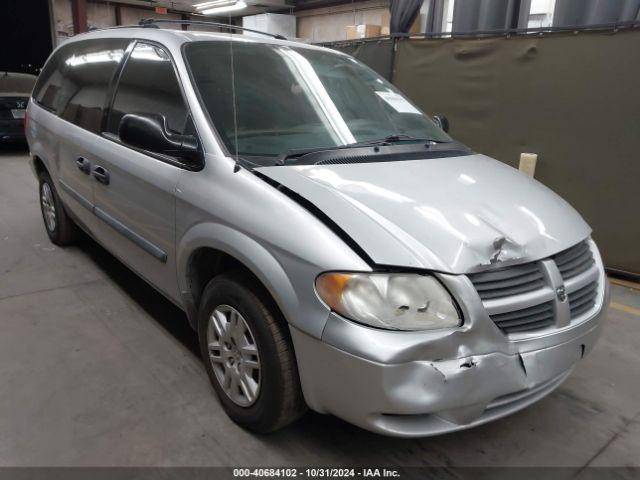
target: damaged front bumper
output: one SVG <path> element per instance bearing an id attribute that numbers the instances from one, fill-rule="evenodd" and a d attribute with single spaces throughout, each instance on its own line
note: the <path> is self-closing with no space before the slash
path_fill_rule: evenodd
<path id="1" fill-rule="evenodd" d="M 330 413 L 369 430 L 389 435 L 405 437 L 434 435 L 473 427 L 515 412 L 542 398 L 560 385 L 580 359 L 592 349 L 599 336 L 608 298 L 608 284 L 603 274 L 601 300 L 596 309 L 578 323 L 536 337 L 510 338 L 499 330 L 487 315 L 465 276 L 440 275 L 441 279 L 457 298 L 465 313 L 465 327 L 454 331 L 394 332 L 375 329 L 356 324 L 332 313 L 320 341 L 292 327 L 292 332 L 305 399 L 311 408 L 322 413 Z"/>

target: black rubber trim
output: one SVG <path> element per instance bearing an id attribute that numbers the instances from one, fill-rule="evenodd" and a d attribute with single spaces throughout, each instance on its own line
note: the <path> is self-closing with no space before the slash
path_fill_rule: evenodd
<path id="1" fill-rule="evenodd" d="M 125 237 L 130 240 L 162 263 L 166 263 L 168 257 L 164 251 L 135 232 L 101 209 L 97 207 L 63 181 L 59 179 L 59 183 L 63 190 L 84 207 Z"/>
<path id="2" fill-rule="evenodd" d="M 326 149 L 315 152 L 306 153 L 298 157 L 288 159 L 284 161 L 284 165 L 332 165 L 349 164 L 395 162 L 465 156 L 472 155 L 473 151 L 456 141 L 439 144 L 418 143 L 359 146 L 345 146 Z"/>
<path id="3" fill-rule="evenodd" d="M 377 266 L 373 259 L 368 255 L 364 249 L 335 222 L 314 204 L 297 193 L 274 180 L 257 171 L 253 170 L 253 173 L 266 182 L 293 200 L 311 213 L 323 223 L 358 255 L 364 261 L 373 269 Z"/>
<path id="4" fill-rule="evenodd" d="M 605 267 L 605 271 L 612 277 L 630 281 L 640 283 L 640 272 L 632 272 L 622 269 L 611 267 Z"/>
<path id="5" fill-rule="evenodd" d="M 323 223 L 352 249 L 362 260 L 366 262 L 373 272 L 384 273 L 406 273 L 429 274 L 438 273 L 450 275 L 452 273 L 442 270 L 419 268 L 421 267 L 399 266 L 389 265 L 376 263 L 356 241 L 335 222 L 318 207 L 307 199 L 274 180 L 255 170 L 251 170 L 251 172 L 273 187 L 281 192 L 306 209 Z"/>
<path id="6" fill-rule="evenodd" d="M 108 132 L 102 132 L 100 136 L 105 139 L 113 142 L 123 147 L 137 152 L 181 169 L 194 172 L 200 172 L 204 167 L 204 161 L 191 163 L 180 160 L 179 158 L 154 152 L 133 146 L 121 141 L 118 135 Z M 201 152 L 201 157 L 204 158 L 204 153 Z"/>
<path id="7" fill-rule="evenodd" d="M 85 208 L 93 213 L 94 206 L 92 203 L 64 182 L 63 180 L 59 179 L 58 181 L 63 190 L 70 196 L 79 203 Z"/>
<path id="8" fill-rule="evenodd" d="M 135 232 L 101 209 L 94 206 L 93 210 L 95 215 L 110 226 L 119 233 L 121 234 L 161 262 L 166 264 L 167 258 L 167 253 Z"/>
<path id="9" fill-rule="evenodd" d="M 184 162 L 177 158 L 148 151 L 143 149 L 137 148 L 120 141 L 119 137 L 112 132 L 107 132 L 103 131 L 96 134 L 104 138 L 114 142 L 129 149 L 133 150 L 169 164 L 190 171 L 197 172 L 203 170 L 205 166 L 205 153 L 196 123 L 193 120 L 193 116 L 184 87 L 182 78 L 178 69 L 174 57 L 168 47 L 161 43 L 154 40 L 148 39 L 132 38 L 123 58 L 109 86 L 108 97 L 108 109 L 102 120 L 102 130 L 106 129 L 113 105 L 119 89 L 120 80 L 128 62 L 131 54 L 138 44 L 145 44 L 159 48 L 165 52 L 169 58 L 177 81 L 179 86 L 182 99 L 188 113 L 187 118 L 191 118 L 200 150 L 200 161 L 195 163 Z"/>
<path id="10" fill-rule="evenodd" d="M 308 200 L 274 180 L 255 170 L 251 170 L 255 175 L 290 198 L 308 211 L 324 224 L 346 244 L 371 268 L 372 272 L 383 273 L 413 273 L 433 275 L 435 273 L 448 273 L 435 270 L 429 270 L 421 268 L 404 267 L 400 267 L 377 264 L 356 241 L 318 207 Z M 465 317 L 456 297 L 437 277 L 433 276 L 448 293 L 451 297 L 461 322 L 458 328 L 465 324 Z M 370 325 L 366 325 L 371 328 L 378 328 Z M 351 321 L 358 323 L 357 321 L 349 319 Z"/>

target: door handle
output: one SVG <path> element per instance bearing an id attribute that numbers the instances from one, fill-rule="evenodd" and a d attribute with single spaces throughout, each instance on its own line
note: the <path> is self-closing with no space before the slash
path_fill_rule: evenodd
<path id="1" fill-rule="evenodd" d="M 93 171 L 93 175 L 96 180 L 101 183 L 105 185 L 109 185 L 110 181 L 110 176 L 108 171 L 104 168 L 100 166 L 96 166 Z"/>
<path id="2" fill-rule="evenodd" d="M 76 160 L 76 165 L 79 170 L 86 174 L 90 174 L 91 169 L 91 165 L 90 161 L 83 157 L 78 157 Z"/>

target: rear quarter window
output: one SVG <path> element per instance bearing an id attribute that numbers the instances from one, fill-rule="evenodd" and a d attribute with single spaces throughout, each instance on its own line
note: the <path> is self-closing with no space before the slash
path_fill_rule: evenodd
<path id="1" fill-rule="evenodd" d="M 129 43 L 127 39 L 97 39 L 71 43 L 60 48 L 48 61 L 39 78 L 34 91 L 34 98 L 36 102 L 60 116 L 60 117 L 94 133 L 99 133 L 102 121 L 103 110 L 110 83 Z"/>

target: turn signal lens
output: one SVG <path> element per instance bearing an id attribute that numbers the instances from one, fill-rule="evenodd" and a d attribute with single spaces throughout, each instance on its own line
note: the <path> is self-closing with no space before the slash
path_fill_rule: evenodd
<path id="1" fill-rule="evenodd" d="M 436 278 L 430 275 L 408 274 L 356 273 L 328 272 L 319 276 L 316 281 L 316 289 L 320 297 L 332 310 L 345 317 L 357 322 L 384 329 L 412 331 L 451 328 L 461 325 L 461 319 L 452 297 Z"/>

